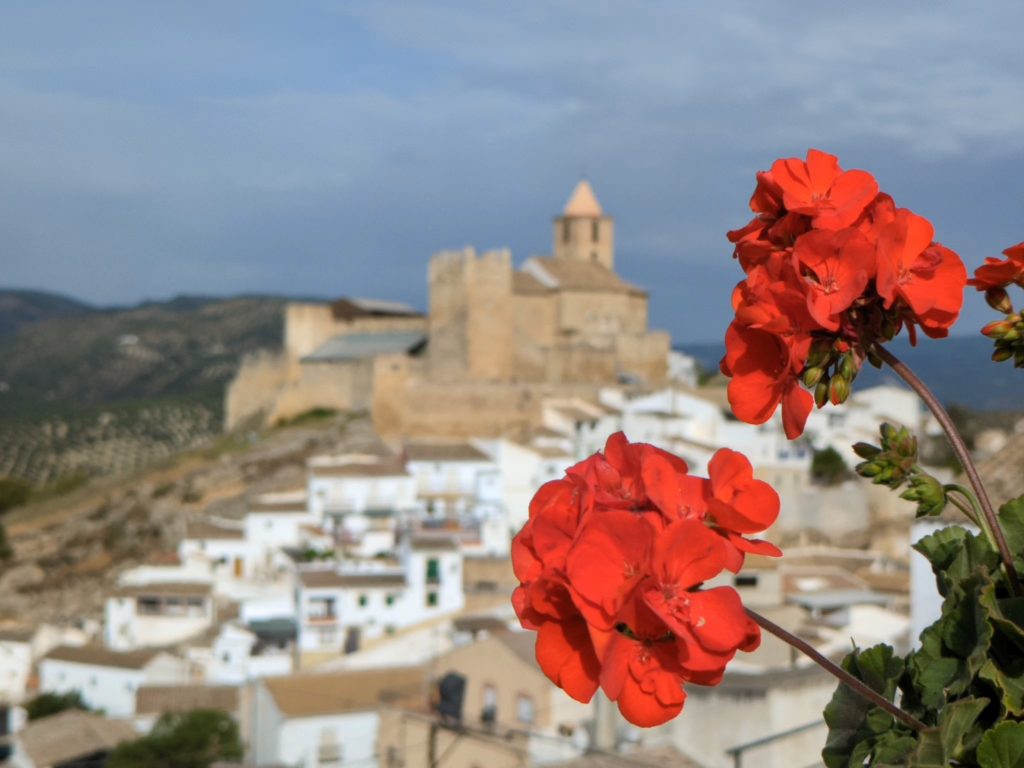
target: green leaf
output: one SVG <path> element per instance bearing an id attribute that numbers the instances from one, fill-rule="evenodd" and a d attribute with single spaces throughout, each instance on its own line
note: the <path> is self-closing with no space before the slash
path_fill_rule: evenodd
<path id="1" fill-rule="evenodd" d="M 846 768 L 863 765 L 880 743 L 887 754 L 895 754 L 902 745 L 898 738 L 900 734 L 893 731 L 895 724 L 891 715 L 872 704 L 850 688 L 840 684 L 823 714 L 830 730 L 821 756 L 827 768 Z M 894 697 L 897 682 L 905 669 L 903 660 L 895 656 L 892 647 L 879 645 L 865 650 L 856 650 L 847 655 L 842 664 L 845 669 L 889 700 Z"/>
<path id="2" fill-rule="evenodd" d="M 998 693 L 998 699 L 1007 714 L 1017 717 L 1024 715 L 1024 659 L 1014 659 L 1008 663 L 1013 669 L 1005 671 L 998 666 L 990 658 L 979 672 L 979 677 L 991 683 Z"/>
<path id="3" fill-rule="evenodd" d="M 966 698 L 948 704 L 943 710 L 940 716 L 939 727 L 940 740 L 944 754 L 947 760 L 962 758 L 963 744 L 965 737 L 989 702 L 987 698 Z"/>
<path id="4" fill-rule="evenodd" d="M 997 515 L 1016 566 L 1020 571 L 1024 566 L 1024 495 L 1002 505 Z"/>
<path id="5" fill-rule="evenodd" d="M 938 729 L 930 729 L 919 734 L 919 739 L 917 747 L 909 757 L 908 764 L 909 768 L 948 768 Z"/>
<path id="6" fill-rule="evenodd" d="M 980 768 L 1024 768 L 1024 723 L 1010 722 L 1004 722 L 986 733 L 977 750 L 977 757 Z"/>
<path id="7" fill-rule="evenodd" d="M 952 585 L 967 577 L 980 565 L 993 572 L 999 564 L 999 556 L 985 538 L 971 533 L 961 526 L 949 526 L 923 538 L 912 546 L 928 559 L 936 576 L 938 589 L 941 595 L 946 597 Z"/>
<path id="8" fill-rule="evenodd" d="M 921 635 L 921 647 L 909 657 L 908 664 L 912 685 L 910 690 L 904 692 L 904 700 L 911 698 L 927 709 L 935 711 L 941 708 L 946 698 L 946 689 L 958 675 L 963 662 L 955 658 L 944 655 L 940 630 L 942 619 L 924 630 Z"/>

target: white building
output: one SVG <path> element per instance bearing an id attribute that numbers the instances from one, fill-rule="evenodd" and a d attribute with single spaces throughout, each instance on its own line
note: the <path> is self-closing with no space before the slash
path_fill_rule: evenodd
<path id="1" fill-rule="evenodd" d="M 221 685 L 237 685 L 260 677 L 290 674 L 293 670 L 293 656 L 288 650 L 275 648 L 259 649 L 256 634 L 249 629 L 235 622 L 226 622 L 218 628 L 207 633 L 202 638 L 189 643 L 184 655 L 200 672 L 199 676 L 206 684 Z"/>
<path id="2" fill-rule="evenodd" d="M 198 635 L 214 625 L 216 613 L 212 584 L 199 582 L 154 582 L 146 584 L 124 584 L 107 597 L 105 603 L 105 643 L 111 650 L 124 651 L 142 648 L 164 646 Z"/>
<path id="3" fill-rule="evenodd" d="M 0 629 L 0 704 L 16 704 L 21 702 L 25 695 L 26 684 L 30 675 L 34 658 L 32 646 L 36 630 L 23 628 L 17 629 Z"/>
<path id="4" fill-rule="evenodd" d="M 326 674 L 304 674 L 264 679 L 255 684 L 249 721 L 253 724 L 247 759 L 254 764 L 280 764 L 305 768 L 325 768 L 351 764 L 376 765 L 377 736 L 379 720 L 378 703 L 386 694 L 407 695 L 425 691 L 427 674 L 422 667 L 391 667 L 383 669 L 337 672 Z"/>
<path id="5" fill-rule="evenodd" d="M 183 562 L 192 560 L 205 563 L 216 580 L 241 579 L 252 576 L 255 568 L 253 549 L 245 537 L 245 530 L 240 526 L 221 525 L 201 521 L 188 524 L 185 535 L 178 548 L 179 557 Z"/>
<path id="6" fill-rule="evenodd" d="M 470 442 L 442 443 L 407 443 L 404 449 L 408 470 L 415 480 L 416 495 L 421 509 L 428 518 L 458 518 L 468 515 L 479 517 L 501 510 L 503 505 L 501 476 L 497 464 L 488 454 Z"/>
<path id="7" fill-rule="evenodd" d="M 280 549 L 285 548 L 297 548 L 304 545 L 309 536 L 308 529 L 320 525 L 321 519 L 318 513 L 307 508 L 307 497 L 303 491 L 275 494 L 262 494 L 250 502 L 244 521 L 245 540 L 255 564 L 254 573 L 261 577 L 271 576 L 281 568 Z"/>
<path id="8" fill-rule="evenodd" d="M 399 562 L 365 563 L 361 569 L 348 562 L 331 568 L 312 568 L 299 571 L 298 602 L 298 642 L 300 652 L 333 654 L 358 650 L 363 639 L 378 637 L 387 633 L 461 610 L 465 604 L 462 582 L 462 553 L 457 541 L 451 536 L 414 536 L 402 546 Z"/>
<path id="9" fill-rule="evenodd" d="M 189 666 L 187 661 L 165 652 L 152 649 L 128 652 L 115 652 L 96 646 L 61 646 L 52 650 L 38 662 L 40 693 L 68 693 L 77 691 L 90 709 L 101 710 L 111 717 L 126 718 L 135 715 L 135 694 L 142 684 L 181 684 L 189 681 Z"/>
<path id="10" fill-rule="evenodd" d="M 307 462 L 309 511 L 319 520 L 336 520 L 349 514 L 383 510 L 391 511 L 399 515 L 412 512 L 416 506 L 416 489 L 414 480 L 400 460 L 372 455 L 356 454 L 345 454 L 336 456 L 316 456 Z"/>

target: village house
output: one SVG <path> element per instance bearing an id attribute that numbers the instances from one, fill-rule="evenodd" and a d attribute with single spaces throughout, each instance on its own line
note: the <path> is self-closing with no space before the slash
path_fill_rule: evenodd
<path id="1" fill-rule="evenodd" d="M 206 582 L 192 581 L 158 581 L 149 583 L 124 583 L 106 597 L 105 606 L 104 639 L 108 648 L 119 651 L 161 646 L 176 643 L 201 633 L 215 624 L 216 608 L 212 585 Z"/>
<path id="2" fill-rule="evenodd" d="M 90 709 L 101 710 L 111 718 L 131 718 L 136 712 L 136 693 L 141 686 L 148 684 L 178 684 L 190 681 L 191 671 L 188 662 L 163 650 L 153 649 L 119 652 L 91 645 L 81 647 L 61 646 L 50 651 L 38 663 L 40 692 L 63 694 L 77 691 Z"/>
<path id="3" fill-rule="evenodd" d="M 375 764 L 379 720 L 378 705 L 382 698 L 391 695 L 406 695 L 425 690 L 427 673 L 424 667 L 400 666 L 380 669 L 334 672 L 319 674 L 309 673 L 263 679 L 253 684 L 247 720 L 250 724 L 247 760 L 256 765 L 280 764 L 305 768 L 333 768 L 353 764 Z"/>

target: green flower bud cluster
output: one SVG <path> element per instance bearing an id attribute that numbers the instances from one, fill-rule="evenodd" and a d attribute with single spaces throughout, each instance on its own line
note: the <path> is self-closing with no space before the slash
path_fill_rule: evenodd
<path id="1" fill-rule="evenodd" d="M 821 339 L 812 344 L 801 378 L 804 386 L 813 392 L 816 405 L 820 408 L 827 402 L 837 405 L 846 401 L 851 391 L 851 384 L 859 371 L 862 360 L 856 354 L 849 344 L 841 340 Z"/>
<path id="2" fill-rule="evenodd" d="M 870 480 L 874 483 L 896 489 L 905 483 L 909 486 L 900 494 L 901 498 L 917 504 L 916 517 L 939 515 L 945 508 L 947 501 L 945 488 L 937 479 L 924 472 L 917 466 L 918 450 L 917 439 L 905 428 L 883 423 L 880 428 L 881 447 L 861 442 L 853 446 L 854 453 L 865 460 L 855 467 L 857 474 Z"/>
<path id="3" fill-rule="evenodd" d="M 853 446 L 854 453 L 866 460 L 855 466 L 855 471 L 861 476 L 869 479 L 876 484 L 897 488 L 914 473 L 917 461 L 917 439 L 905 428 L 883 423 L 880 428 L 881 438 L 881 447 L 865 443 L 858 443 Z"/>
<path id="4" fill-rule="evenodd" d="M 992 356 L 992 361 L 999 362 L 1013 359 L 1015 367 L 1024 368 L 1024 320 L 1020 314 L 1008 314 L 1005 319 L 989 323 L 981 330 L 982 334 L 994 340 L 995 346 Z"/>

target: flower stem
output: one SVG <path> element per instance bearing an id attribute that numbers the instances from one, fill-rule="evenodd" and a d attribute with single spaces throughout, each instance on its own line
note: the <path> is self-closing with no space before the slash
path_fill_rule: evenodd
<path id="1" fill-rule="evenodd" d="M 927 729 L 926 725 L 898 707 L 876 691 L 830 660 L 805 641 L 747 607 L 745 612 L 760 626 L 784 642 L 802 652 L 820 666 L 870 702 L 883 709 L 908 727 L 919 732 Z"/>
<path id="2" fill-rule="evenodd" d="M 877 343 L 873 348 L 877 355 L 905 381 L 921 398 L 932 412 L 943 429 L 972 487 L 991 535 L 998 549 L 1014 594 L 1021 595 L 1021 586 L 1008 545 L 980 476 L 963 439 L 946 410 L 924 382 L 904 363 L 885 347 Z"/>

